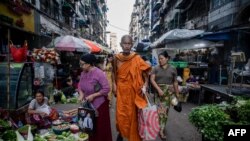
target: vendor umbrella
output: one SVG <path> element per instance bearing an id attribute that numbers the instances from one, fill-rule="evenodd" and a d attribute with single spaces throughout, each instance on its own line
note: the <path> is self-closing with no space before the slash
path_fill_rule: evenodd
<path id="1" fill-rule="evenodd" d="M 100 53 L 102 50 L 98 45 L 91 41 L 86 39 L 82 39 L 84 42 L 85 43 L 88 45 L 91 51 L 91 53 Z"/>
<path id="2" fill-rule="evenodd" d="M 54 39 L 48 46 L 49 47 L 55 47 L 57 50 L 62 51 L 70 51 L 85 52 L 89 53 L 90 51 L 89 47 L 80 39 L 73 36 L 67 35 L 65 36 L 61 36 Z"/>

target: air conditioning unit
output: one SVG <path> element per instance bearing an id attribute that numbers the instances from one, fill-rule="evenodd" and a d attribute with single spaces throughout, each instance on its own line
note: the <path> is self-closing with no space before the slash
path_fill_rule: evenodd
<path id="1" fill-rule="evenodd" d="M 194 24 L 193 20 L 189 20 L 191 21 L 186 22 L 185 27 L 186 25 L 186 29 L 194 29 Z"/>

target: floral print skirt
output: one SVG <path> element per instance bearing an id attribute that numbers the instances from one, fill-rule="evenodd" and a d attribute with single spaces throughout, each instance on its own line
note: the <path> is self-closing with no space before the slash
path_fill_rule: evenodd
<path id="1" fill-rule="evenodd" d="M 156 105 L 157 103 L 158 109 L 158 113 L 159 117 L 160 125 L 161 130 L 164 130 L 167 122 L 169 109 L 170 108 L 170 104 L 172 92 L 170 91 L 170 87 L 172 87 L 172 86 L 164 84 L 158 84 L 158 85 L 161 89 L 162 91 L 163 89 L 164 94 L 163 96 L 159 96 L 157 92 L 154 94 L 156 95 L 155 100 Z"/>

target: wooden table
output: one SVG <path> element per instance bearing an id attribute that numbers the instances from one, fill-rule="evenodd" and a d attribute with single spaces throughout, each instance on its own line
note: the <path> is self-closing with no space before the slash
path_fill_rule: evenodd
<path id="1" fill-rule="evenodd" d="M 228 86 L 226 85 L 220 85 L 206 84 L 202 84 L 200 90 L 199 99 L 198 103 L 200 106 L 201 102 L 205 101 L 204 100 L 204 95 L 206 91 L 207 91 L 211 92 L 222 97 L 225 98 L 226 101 L 231 102 L 234 96 L 235 95 L 229 94 Z"/>

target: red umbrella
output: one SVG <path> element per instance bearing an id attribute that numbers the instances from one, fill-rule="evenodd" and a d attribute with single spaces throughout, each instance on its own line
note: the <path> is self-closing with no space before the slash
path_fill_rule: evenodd
<path id="1" fill-rule="evenodd" d="M 86 39 L 83 39 L 84 43 L 87 44 L 91 51 L 91 53 L 100 53 L 102 51 L 100 47 L 98 45 L 91 41 Z"/>

